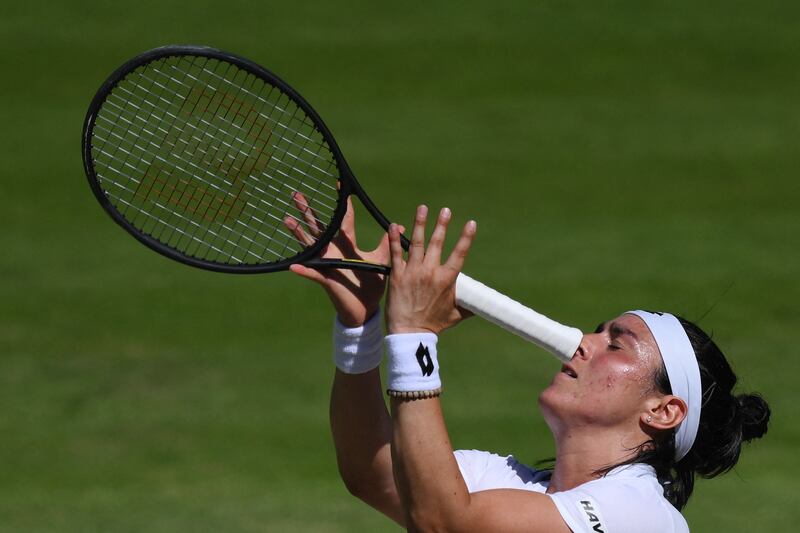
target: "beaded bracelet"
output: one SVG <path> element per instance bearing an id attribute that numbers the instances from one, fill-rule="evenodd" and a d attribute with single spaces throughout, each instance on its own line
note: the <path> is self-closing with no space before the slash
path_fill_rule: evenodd
<path id="1" fill-rule="evenodd" d="M 443 391 L 441 387 L 432 390 L 414 391 L 400 391 L 388 389 L 386 392 L 389 397 L 406 400 L 428 399 L 440 396 Z"/>

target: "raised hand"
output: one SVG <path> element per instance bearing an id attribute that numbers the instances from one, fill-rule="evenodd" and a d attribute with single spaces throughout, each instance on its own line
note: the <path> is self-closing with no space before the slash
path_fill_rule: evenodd
<path id="1" fill-rule="evenodd" d="M 349 327 L 360 326 L 378 311 L 385 288 L 386 280 L 384 275 L 345 269 L 312 269 L 299 264 L 295 264 L 290 267 L 292 272 L 318 283 L 324 288 L 335 308 L 341 323 Z M 361 259 L 366 261 L 384 264 L 388 263 L 389 257 L 388 235 L 384 235 L 377 247 L 371 251 L 363 251 L 358 248 L 355 230 L 355 219 L 352 201 L 347 198 L 347 210 L 338 233 L 322 252 L 320 257 L 333 259 L 340 258 Z M 299 192 L 294 192 L 292 198 L 302 218 L 302 223 L 296 218 L 287 215 L 283 221 L 299 242 L 306 246 L 312 244 L 324 230 L 304 195 Z"/>
<path id="2" fill-rule="evenodd" d="M 442 249 L 451 215 L 449 208 L 442 208 L 426 250 L 424 239 L 428 211 L 426 206 L 418 206 L 407 261 L 403 257 L 403 251 L 400 239 L 400 228 L 392 223 L 389 229 L 389 241 L 392 265 L 392 272 L 386 310 L 388 332 L 393 333 L 428 331 L 437 334 L 471 315 L 470 311 L 457 307 L 455 297 L 455 281 L 462 268 L 476 231 L 476 224 L 473 220 L 466 223 L 458 240 L 447 260 L 441 264 Z"/>

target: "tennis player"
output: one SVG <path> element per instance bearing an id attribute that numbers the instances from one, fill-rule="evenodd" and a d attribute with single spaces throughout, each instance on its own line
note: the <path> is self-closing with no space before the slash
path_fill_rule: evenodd
<path id="1" fill-rule="evenodd" d="M 672 314 L 632 310 L 601 324 L 594 333 L 585 334 L 574 355 L 539 396 L 541 410 L 555 440 L 556 458 L 552 470 L 535 470 L 516 461 L 513 457 L 478 451 L 452 451 L 438 396 L 442 391 L 437 352 L 438 335 L 468 315 L 455 305 L 454 286 L 476 231 L 476 223 L 468 221 L 448 258 L 442 260 L 442 248 L 451 212 L 441 209 L 427 248 L 424 241 L 427 208 L 418 207 L 407 259 L 400 244 L 401 228 L 393 224 L 375 251 L 361 252 L 357 246 L 351 206 L 338 236 L 325 253 L 325 257 L 358 256 L 368 260 L 393 263 L 384 315 L 389 335 L 383 337 L 379 307 L 386 280 L 377 275 L 346 271 L 319 272 L 295 264 L 291 270 L 324 286 L 338 314 L 334 327 L 334 359 L 337 367 L 331 397 L 330 418 L 340 473 L 350 493 L 413 531 L 631 532 L 683 532 L 689 529 L 680 512 L 692 493 L 695 476 L 709 478 L 728 471 L 737 463 L 742 444 L 765 434 L 771 410 L 761 396 L 731 392 L 737 379 L 716 344 L 696 326 Z M 379 371 L 383 346 L 387 355 L 387 384 L 382 386 Z M 390 396 L 391 414 L 385 406 L 384 391 Z"/>

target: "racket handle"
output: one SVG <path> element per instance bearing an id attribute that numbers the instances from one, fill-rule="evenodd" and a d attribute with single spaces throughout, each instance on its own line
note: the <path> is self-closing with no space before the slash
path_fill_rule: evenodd
<path id="1" fill-rule="evenodd" d="M 456 301 L 458 305 L 541 347 L 565 362 L 570 360 L 577 349 L 582 338 L 582 333 L 579 329 L 563 325 L 521 304 L 462 273 L 458 277 L 456 283 Z"/>

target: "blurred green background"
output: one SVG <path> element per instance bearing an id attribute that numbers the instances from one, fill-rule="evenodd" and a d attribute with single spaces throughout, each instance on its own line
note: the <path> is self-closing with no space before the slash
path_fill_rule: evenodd
<path id="1" fill-rule="evenodd" d="M 195 270 L 164 259 L 133 241 L 102 212 L 85 184 L 79 151 L 82 120 L 90 99 L 108 73 L 134 54 L 167 43 L 207 44 L 238 53 L 269 67 L 296 87 L 324 117 L 366 189 L 392 219 L 408 224 L 417 203 L 451 207 L 458 222 L 476 217 L 480 231 L 466 269 L 471 275 L 563 321 L 587 329 L 631 307 L 664 308 L 701 322 L 727 353 L 745 389 L 762 391 L 774 409 L 768 437 L 746 449 L 734 473 L 698 484 L 685 514 L 694 531 L 791 531 L 798 487 L 800 431 L 791 420 L 798 369 L 796 302 L 800 299 L 799 145 L 800 123 L 800 3 L 787 1 L 563 2 L 275 2 L 35 1 L 0 6 L 0 94 L 2 179 L 0 186 L 0 532 L 395 531 L 396 526 L 350 497 L 338 478 L 326 417 L 330 382 L 329 305 L 319 289 L 288 274 L 236 277 Z M 443 336 L 446 417 L 455 446 L 513 453 L 529 463 L 552 455 L 551 437 L 536 408 L 536 396 L 559 366 L 542 351 L 476 318 Z M 373 223 L 362 218 L 362 233 L 376 239 Z"/>

